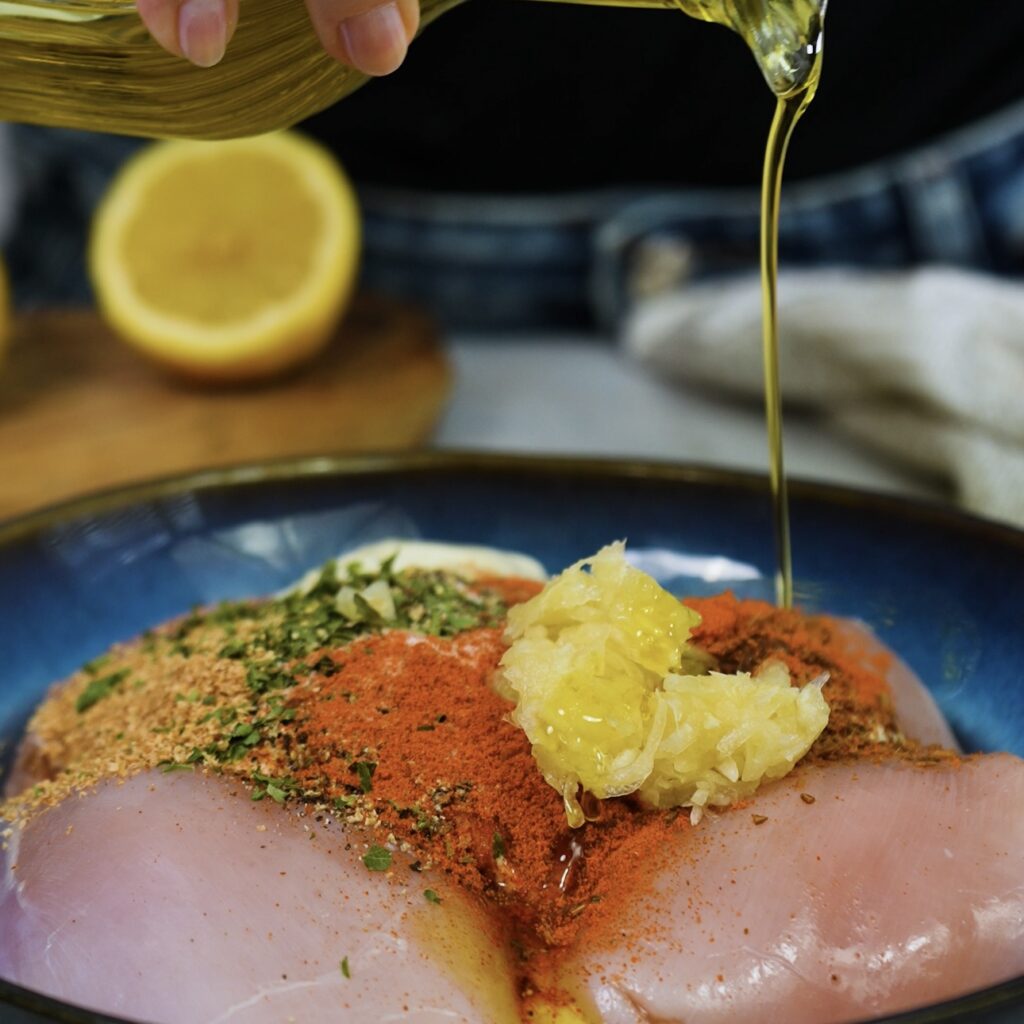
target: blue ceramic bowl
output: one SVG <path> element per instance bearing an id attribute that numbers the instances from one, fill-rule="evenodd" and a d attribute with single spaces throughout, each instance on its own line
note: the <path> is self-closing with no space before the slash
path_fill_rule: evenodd
<path id="1" fill-rule="evenodd" d="M 0 748 L 9 760 L 13 743 L 46 687 L 107 647 L 196 604 L 273 591 L 345 547 L 391 535 L 490 545 L 528 552 L 555 570 L 617 538 L 627 538 L 677 593 L 708 593 L 730 588 L 746 596 L 772 597 L 773 552 L 768 491 L 762 478 L 657 464 L 427 454 L 414 457 L 291 461 L 178 478 L 87 498 L 0 526 Z M 1024 752 L 1024 534 L 928 505 L 797 483 L 791 493 L 797 599 L 803 606 L 863 619 L 926 680 L 966 749 Z M 906 1021 L 1024 1021 L 1024 977 L 967 998 L 892 1019 Z M 112 1018 L 67 1006 L 0 982 L 0 1021 L 111 1022 Z"/>

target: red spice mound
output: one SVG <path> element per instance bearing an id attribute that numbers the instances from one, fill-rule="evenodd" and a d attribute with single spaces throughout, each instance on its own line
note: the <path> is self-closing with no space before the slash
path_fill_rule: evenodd
<path id="1" fill-rule="evenodd" d="M 385 841 L 396 841 L 410 851 L 420 866 L 441 869 L 463 885 L 502 904 L 523 939 L 555 947 L 570 942 L 581 919 L 612 912 L 616 893 L 637 892 L 654 856 L 674 834 L 690 827 L 685 816 L 642 808 L 629 798 L 592 803 L 596 819 L 573 833 L 567 827 L 561 797 L 542 779 L 524 733 L 506 719 L 511 707 L 489 684 L 505 648 L 498 629 L 477 629 L 446 640 L 394 631 L 313 656 L 318 669 L 289 695 L 297 717 L 287 726 L 289 769 L 302 788 Z M 882 730 L 895 734 L 883 660 L 861 649 L 834 622 L 726 596 L 688 601 L 704 618 L 694 638 L 724 672 L 753 671 L 771 657 L 785 661 L 799 686 L 827 670 L 831 675 L 824 692 L 833 709 L 831 723 L 808 757 L 815 759 L 892 754 L 900 747 L 878 740 Z M 508 599 L 529 597 L 537 585 L 518 583 L 505 591 Z"/>

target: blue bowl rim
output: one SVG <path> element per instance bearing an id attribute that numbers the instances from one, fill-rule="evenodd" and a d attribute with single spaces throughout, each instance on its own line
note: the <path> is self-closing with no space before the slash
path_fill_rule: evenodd
<path id="1" fill-rule="evenodd" d="M 665 461 L 563 456 L 537 456 L 451 450 L 429 450 L 403 454 L 318 455 L 252 462 L 156 478 L 88 493 L 0 522 L 0 548 L 29 539 L 55 526 L 87 516 L 104 514 L 135 504 L 190 493 L 321 478 L 370 477 L 400 474 L 412 477 L 478 472 L 507 477 L 574 477 L 592 482 L 606 479 L 610 483 L 644 480 L 698 488 L 723 486 L 760 493 L 766 497 L 770 492 L 767 475 L 699 464 Z M 953 531 L 990 543 L 1024 550 L 1024 531 L 938 502 L 794 478 L 787 483 L 792 497 L 880 513 Z M 945 1002 L 884 1017 L 866 1019 L 858 1024 L 937 1024 L 974 1021 L 977 1014 L 1024 1005 L 1024 980 L 1023 976 Z M 70 1005 L 0 979 L 0 1004 L 41 1015 L 60 1024 L 136 1024 L 140 1022 Z"/>
<path id="2" fill-rule="evenodd" d="M 574 476 L 580 479 L 609 481 L 646 480 L 701 487 L 724 486 L 769 494 L 767 474 L 675 461 L 545 455 L 500 454 L 480 451 L 445 449 L 396 454 L 312 455 L 250 462 L 152 478 L 86 493 L 0 521 L 0 548 L 71 520 L 111 512 L 128 505 L 195 492 L 328 477 L 403 475 L 415 476 L 475 471 L 506 476 Z M 1024 529 L 983 517 L 938 501 L 793 477 L 787 480 L 790 497 L 873 511 L 952 530 L 996 544 L 1024 549 Z"/>

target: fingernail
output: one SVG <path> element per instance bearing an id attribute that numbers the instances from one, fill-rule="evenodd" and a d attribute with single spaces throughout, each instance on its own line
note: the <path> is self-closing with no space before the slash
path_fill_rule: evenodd
<path id="1" fill-rule="evenodd" d="M 382 75 L 389 74 L 400 66 L 407 52 L 408 42 L 404 23 L 396 2 L 389 2 L 343 21 L 339 26 L 341 40 L 353 65 L 365 73 L 372 75 Z"/>
<path id="2" fill-rule="evenodd" d="M 227 24 L 224 0 L 185 0 L 179 12 L 179 40 L 182 51 L 187 59 L 197 66 L 206 68 L 214 66 L 223 58 L 227 43 Z"/>

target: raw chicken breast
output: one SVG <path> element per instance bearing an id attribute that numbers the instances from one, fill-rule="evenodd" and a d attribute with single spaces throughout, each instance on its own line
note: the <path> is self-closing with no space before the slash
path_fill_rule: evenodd
<path id="1" fill-rule="evenodd" d="M 364 846 L 333 825 L 321 827 L 215 777 L 152 773 L 69 800 L 14 836 L 0 883 L 0 976 L 63 999 L 152 1022 L 213 1022 L 445 1020 L 518 1021 L 512 968 L 491 925 L 460 893 L 396 865 L 393 878 L 367 871 L 360 859 Z M 653 890 L 627 902 L 611 933 L 585 930 L 559 970 L 559 980 L 597 1019 L 613 1024 L 643 1021 L 816 1024 L 853 1020 L 932 1002 L 1024 972 L 1024 761 L 995 754 L 954 766 L 872 764 L 808 767 L 764 791 L 749 808 L 708 816 L 659 869 Z M 427 885 L 441 892 L 441 908 L 423 898 Z"/>
<path id="2" fill-rule="evenodd" d="M 649 1021 L 695 1024 L 784 1021 L 788 1024 L 812 1024 L 856 1020 L 934 1002 L 1024 973 L 1024 762 L 1009 755 L 993 755 L 956 765 L 924 767 L 868 763 L 803 769 L 758 795 L 750 808 L 711 816 L 689 835 L 675 862 L 661 866 L 652 892 L 632 903 L 611 934 L 584 934 L 563 976 L 608 1024 Z"/>
<path id="3" fill-rule="evenodd" d="M 242 786 L 202 775 L 145 773 L 121 785 L 107 782 L 90 795 L 69 799 L 14 835 L 0 865 L 0 977 L 72 1002 L 145 1021 L 221 1024 L 411 1021 L 518 1021 L 512 977 L 493 929 L 464 896 L 412 871 L 396 857 L 393 877 L 369 871 L 360 860 L 366 846 L 337 826 L 300 818 L 269 800 L 254 804 Z M 423 897 L 430 885 L 441 894 L 442 907 Z"/>

